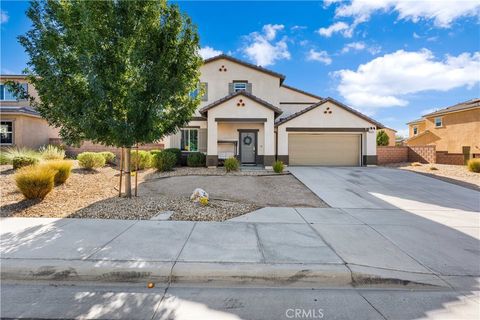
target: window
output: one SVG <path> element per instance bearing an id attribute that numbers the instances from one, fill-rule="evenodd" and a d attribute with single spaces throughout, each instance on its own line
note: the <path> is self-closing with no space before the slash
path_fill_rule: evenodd
<path id="1" fill-rule="evenodd" d="M 201 97 L 201 101 L 207 101 L 208 99 L 208 83 L 204 82 L 201 82 L 197 87 L 197 88 L 190 93 L 190 97 L 193 99 L 197 97 L 200 93 L 200 87 L 203 91 L 203 95 Z"/>
<path id="2" fill-rule="evenodd" d="M 13 121 L 1 121 L 0 126 L 0 144 L 13 144 Z"/>
<path id="3" fill-rule="evenodd" d="M 437 117 L 434 119 L 435 127 L 439 128 L 437 127 L 441 127 L 443 126 L 442 119 L 441 117 Z"/>
<path id="4" fill-rule="evenodd" d="M 234 82 L 233 85 L 233 90 L 234 92 L 243 91 L 247 91 L 247 82 Z"/>
<path id="5" fill-rule="evenodd" d="M 415 125 L 415 127 L 413 127 L 413 134 L 416 135 L 418 134 L 418 129 Z"/>
<path id="6" fill-rule="evenodd" d="M 19 100 L 10 89 L 6 85 L 2 84 L 0 84 L 0 101 L 17 101 Z M 23 83 L 22 86 L 26 94 L 27 92 L 28 94 L 28 85 L 27 83 Z"/>
<path id="7" fill-rule="evenodd" d="M 180 149 L 183 151 L 189 151 L 194 152 L 198 151 L 198 129 L 181 129 L 181 145 Z"/>

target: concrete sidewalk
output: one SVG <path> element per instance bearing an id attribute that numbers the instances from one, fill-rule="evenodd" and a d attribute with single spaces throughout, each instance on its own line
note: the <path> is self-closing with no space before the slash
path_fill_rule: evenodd
<path id="1" fill-rule="evenodd" d="M 437 212 L 417 210 L 413 212 L 394 210 L 315 208 L 265 208 L 224 223 L 198 222 L 21 218 L 1 218 L 1 279 L 22 280 L 45 280 L 161 282 L 177 282 L 226 283 L 315 287 L 384 286 L 426 285 L 460 288 L 464 290 L 478 290 L 479 265 L 478 213 L 454 210 Z"/>

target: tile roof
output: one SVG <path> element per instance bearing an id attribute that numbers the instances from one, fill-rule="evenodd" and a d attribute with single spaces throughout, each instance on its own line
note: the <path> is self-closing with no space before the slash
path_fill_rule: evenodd
<path id="1" fill-rule="evenodd" d="M 15 113 L 31 115 L 40 117 L 40 115 L 38 111 L 29 106 L 0 106 L 0 113 Z"/>
<path id="2" fill-rule="evenodd" d="M 226 96 L 216 101 L 215 101 L 199 110 L 200 114 L 205 115 L 206 115 L 207 111 L 212 108 L 217 106 L 233 98 L 241 95 L 251 99 L 252 100 L 262 105 L 263 106 L 272 110 L 275 112 L 276 116 L 280 115 L 283 111 L 280 108 L 276 107 L 268 102 L 257 97 L 245 91 L 240 91 L 233 93 Z"/>
<path id="3" fill-rule="evenodd" d="M 452 112 L 461 111 L 473 108 L 480 107 L 480 98 L 475 98 L 470 100 L 459 103 L 449 107 L 432 112 L 423 116 L 424 117 L 430 117 L 438 115 L 440 115 Z"/>

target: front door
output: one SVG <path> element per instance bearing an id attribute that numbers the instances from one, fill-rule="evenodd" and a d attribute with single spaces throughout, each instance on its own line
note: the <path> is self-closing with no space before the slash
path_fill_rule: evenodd
<path id="1" fill-rule="evenodd" d="M 256 164 L 256 147 L 257 143 L 256 139 L 257 137 L 257 133 L 252 131 L 240 131 L 240 160 L 242 164 Z"/>

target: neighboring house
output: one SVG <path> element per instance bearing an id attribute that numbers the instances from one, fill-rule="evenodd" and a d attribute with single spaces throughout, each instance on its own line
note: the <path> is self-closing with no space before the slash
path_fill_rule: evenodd
<path id="1" fill-rule="evenodd" d="M 284 84 L 285 76 L 275 72 L 237 59 L 226 55 L 220 55 L 206 60 L 201 68 L 201 86 L 204 92 L 201 98 L 201 104 L 189 123 L 175 134 L 164 138 L 162 142 L 166 148 L 180 148 L 185 156 L 191 152 L 204 152 L 207 156 L 207 166 L 212 167 L 217 166 L 220 160 L 233 156 L 238 158 L 242 164 L 258 164 L 270 167 L 277 158 L 290 165 L 312 165 L 353 166 L 376 164 L 376 130 L 385 128 L 382 124 L 331 98 L 325 98 L 288 86 Z"/>
<path id="2" fill-rule="evenodd" d="M 427 145 L 436 145 L 436 152 L 446 152 L 454 154 L 460 154 L 471 155 L 480 154 L 480 99 L 476 98 L 424 115 L 421 119 L 409 122 L 409 137 L 405 143 L 410 146 Z"/>
<path id="3" fill-rule="evenodd" d="M 29 94 L 34 97 L 38 96 L 33 86 L 28 84 L 25 76 L 21 75 L 0 75 L 0 147 L 17 146 L 26 147 L 36 149 L 49 143 L 49 139 L 58 137 L 58 130 L 48 125 L 47 121 L 40 117 L 39 113 L 29 105 L 28 101 L 16 99 L 12 93 L 3 83 L 7 81 L 14 81 L 22 84 Z"/>

